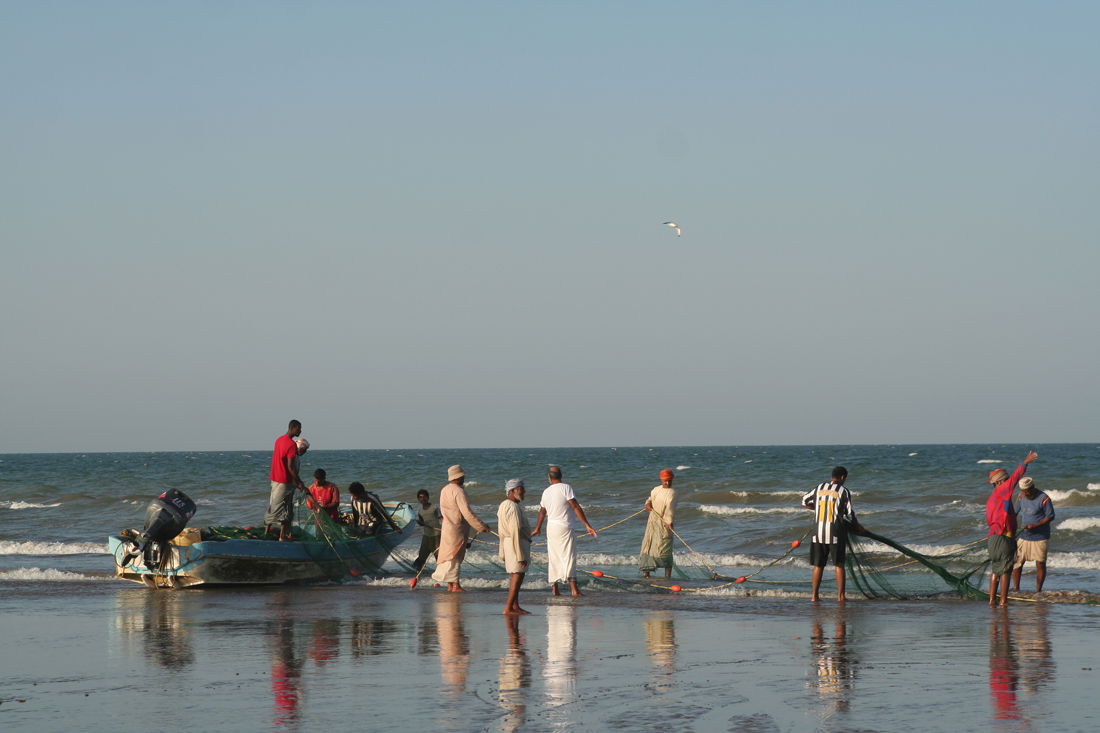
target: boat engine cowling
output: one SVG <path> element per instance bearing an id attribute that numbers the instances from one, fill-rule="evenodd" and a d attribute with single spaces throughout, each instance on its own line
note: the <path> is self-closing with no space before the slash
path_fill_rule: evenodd
<path id="1" fill-rule="evenodd" d="M 147 568 L 154 569 L 160 564 L 167 542 L 181 533 L 195 512 L 197 506 L 188 496 L 178 489 L 168 489 L 150 503 L 147 509 L 143 531 L 138 536 L 135 543 L 131 546 L 122 564 L 124 565 L 140 553 Z"/>

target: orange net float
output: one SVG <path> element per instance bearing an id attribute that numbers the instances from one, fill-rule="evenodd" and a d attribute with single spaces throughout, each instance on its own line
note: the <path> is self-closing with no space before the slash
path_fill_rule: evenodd
<path id="1" fill-rule="evenodd" d="M 743 584 L 747 580 L 746 576 L 741 576 L 737 578 L 736 578 L 734 582 L 738 584 Z"/>
<path id="2" fill-rule="evenodd" d="M 358 578 L 361 575 L 359 571 L 353 568 L 349 570 L 349 574 L 354 577 Z"/>
<path id="3" fill-rule="evenodd" d="M 800 546 L 801 542 L 800 540 L 793 540 L 791 544 L 791 548 L 794 549 L 798 548 Z"/>
<path id="4" fill-rule="evenodd" d="M 590 572 L 590 574 L 594 577 L 599 578 L 604 576 L 603 572 L 599 570 L 595 570 Z"/>
<path id="5" fill-rule="evenodd" d="M 409 582 L 409 586 L 410 590 L 415 589 L 416 586 L 418 582 L 418 578 L 416 577 L 412 577 Z"/>
<path id="6" fill-rule="evenodd" d="M 683 590 L 682 586 L 678 585 L 671 585 L 669 589 L 674 592 L 679 592 Z"/>

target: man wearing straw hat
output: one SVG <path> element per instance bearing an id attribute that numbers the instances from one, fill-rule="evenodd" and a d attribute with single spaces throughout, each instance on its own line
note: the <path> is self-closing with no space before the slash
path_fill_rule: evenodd
<path id="1" fill-rule="evenodd" d="M 1016 553 L 1016 518 L 1012 498 L 1018 482 L 1023 476 L 1029 464 L 1038 458 L 1038 453 L 1030 452 L 1010 476 L 1004 468 L 997 468 L 990 472 L 988 483 L 994 486 L 986 503 L 986 521 L 989 528 L 988 537 L 988 552 L 990 561 L 989 606 L 995 606 L 1000 588 L 1000 606 L 1007 606 L 1011 573 Z"/>
<path id="2" fill-rule="evenodd" d="M 448 583 L 448 592 L 463 592 L 459 578 L 460 568 L 466 552 L 469 531 L 472 526 L 479 532 L 489 532 L 489 527 L 476 516 L 471 509 L 464 487 L 465 473 L 460 465 L 454 465 L 448 468 L 448 484 L 441 489 L 439 501 L 440 510 L 443 516 L 437 567 L 432 577 L 435 581 Z"/>
<path id="3" fill-rule="evenodd" d="M 543 491 L 536 526 L 531 535 L 539 536 L 544 521 L 548 519 L 547 526 L 548 577 L 554 596 L 560 595 L 559 583 L 568 581 L 572 596 L 581 596 L 575 577 L 576 553 L 570 511 L 585 525 L 588 534 L 596 538 L 597 532 L 589 523 L 570 485 L 562 482 L 562 472 L 558 466 L 550 466 L 548 473 L 549 486 Z"/>
<path id="4" fill-rule="evenodd" d="M 1055 517 L 1055 512 L 1050 497 L 1038 489 L 1031 477 L 1024 477 L 1018 482 L 1019 493 L 1012 502 L 1018 524 L 1017 548 L 1013 572 L 1013 590 L 1019 591 L 1023 565 L 1030 560 L 1036 565 L 1036 591 L 1041 593 L 1046 575 L 1046 564 L 1048 545 L 1051 533 L 1051 524 Z"/>
<path id="5" fill-rule="evenodd" d="M 518 605 L 518 594 L 531 560 L 531 529 L 527 518 L 523 510 L 522 502 L 525 496 L 525 484 L 521 479 L 515 478 L 507 481 L 505 485 L 506 498 L 501 503 L 497 511 L 499 542 L 499 557 L 504 562 L 506 571 L 510 575 L 508 595 L 503 613 L 509 615 L 530 613 Z"/>

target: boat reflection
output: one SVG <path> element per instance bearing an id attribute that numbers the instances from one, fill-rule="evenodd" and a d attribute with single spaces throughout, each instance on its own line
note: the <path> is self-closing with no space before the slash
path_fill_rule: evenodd
<path id="1" fill-rule="evenodd" d="M 525 702 L 526 690 L 531 686 L 531 667 L 525 648 L 525 641 L 519 626 L 520 617 L 516 615 L 505 615 L 504 620 L 509 639 L 508 646 L 499 661 L 498 695 L 499 703 L 505 714 L 500 724 L 502 730 L 510 733 L 522 729 L 526 720 L 526 706 Z"/>
<path id="2" fill-rule="evenodd" d="M 114 623 L 128 644 L 140 645 L 147 660 L 156 666 L 171 670 L 181 670 L 193 664 L 195 659 L 190 632 L 181 620 L 187 615 L 180 610 L 188 600 L 178 593 L 118 594 L 119 605 Z"/>

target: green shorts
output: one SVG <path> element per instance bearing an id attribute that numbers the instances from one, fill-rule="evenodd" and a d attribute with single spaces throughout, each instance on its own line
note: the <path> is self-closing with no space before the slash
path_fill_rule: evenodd
<path id="1" fill-rule="evenodd" d="M 988 539 L 988 552 L 991 563 L 990 571 L 995 574 L 1008 574 L 1012 569 L 1014 564 L 1016 552 L 1016 542 L 1015 538 L 998 535 L 991 535 Z"/>

